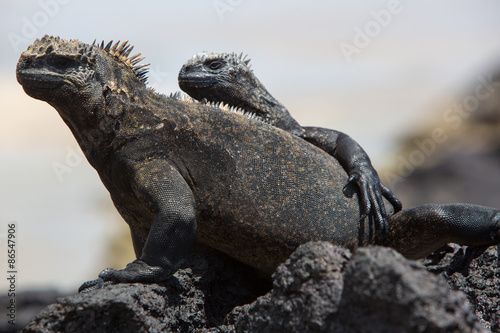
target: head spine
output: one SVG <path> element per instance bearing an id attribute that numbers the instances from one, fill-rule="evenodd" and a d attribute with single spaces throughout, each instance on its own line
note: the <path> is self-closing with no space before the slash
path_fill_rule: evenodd
<path id="1" fill-rule="evenodd" d="M 147 82 L 147 75 L 149 68 L 147 68 L 150 64 L 148 63 L 139 65 L 138 63 L 145 59 L 145 57 L 139 57 L 143 53 L 138 53 L 134 55 L 129 57 L 130 54 L 134 46 L 130 45 L 128 41 L 122 42 L 120 45 L 120 41 L 114 43 L 111 41 L 106 44 L 102 41 L 99 48 L 116 58 L 126 65 L 134 72 L 136 76 L 142 82 L 146 84 Z M 91 46 L 95 46 L 95 42 Z"/>
<path id="2" fill-rule="evenodd" d="M 200 63 L 207 61 L 218 59 L 223 59 L 230 63 L 234 65 L 239 64 L 246 66 L 249 70 L 251 68 L 250 59 L 247 54 L 239 53 L 240 54 L 234 53 L 216 53 L 204 51 L 196 54 L 191 58 L 187 61 L 185 65 L 192 65 Z"/>

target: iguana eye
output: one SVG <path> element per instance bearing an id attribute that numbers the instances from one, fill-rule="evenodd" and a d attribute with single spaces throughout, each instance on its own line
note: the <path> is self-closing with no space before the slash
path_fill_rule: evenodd
<path id="1" fill-rule="evenodd" d="M 55 66 L 63 68 L 67 67 L 73 63 L 74 62 L 72 59 L 65 57 L 59 57 L 52 59 L 52 62 Z"/>
<path id="2" fill-rule="evenodd" d="M 212 70 L 216 70 L 221 68 L 224 64 L 221 60 L 212 60 L 205 62 L 205 66 Z"/>

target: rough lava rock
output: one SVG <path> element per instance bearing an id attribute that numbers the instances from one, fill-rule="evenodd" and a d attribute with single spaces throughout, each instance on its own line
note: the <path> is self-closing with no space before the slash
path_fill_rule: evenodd
<path id="1" fill-rule="evenodd" d="M 253 270 L 223 255 L 211 253 L 196 253 L 189 255 L 184 265 L 172 278 L 161 284 L 120 284 L 108 286 L 101 289 L 60 299 L 45 309 L 25 328 L 23 332 L 232 332 L 232 327 L 225 328 L 223 321 L 226 315 L 236 306 L 251 302 L 258 296 L 262 281 L 256 278 Z"/>
<path id="2" fill-rule="evenodd" d="M 490 327 L 492 332 L 500 332 L 500 273 L 498 247 L 480 248 L 476 249 L 471 247 L 460 246 L 455 244 L 451 244 L 432 256 L 423 261 L 429 271 L 440 274 L 447 280 L 451 288 L 455 289 L 459 289 L 466 293 L 470 301 L 475 307 L 477 315 L 485 327 Z"/>
<path id="3" fill-rule="evenodd" d="M 236 324 L 236 332 L 434 332 L 487 332 L 474 315 L 474 310 L 463 293 L 451 290 L 447 285 L 445 280 L 426 271 L 422 265 L 416 262 L 409 261 L 393 250 L 380 247 L 372 247 L 357 249 L 352 255 L 351 259 L 348 251 L 334 246 L 328 243 L 309 243 L 302 246 L 282 265 L 278 269 L 274 276 L 274 287 L 269 293 L 246 308 Z"/>
<path id="4" fill-rule="evenodd" d="M 327 318 L 336 311 L 340 300 L 344 282 L 343 275 L 344 267 L 350 256 L 350 251 L 326 242 L 314 242 L 300 246 L 285 263 L 279 266 L 273 276 L 273 289 L 266 295 L 260 298 L 253 303 L 244 307 L 241 315 L 236 324 L 236 331 L 241 332 L 316 332 L 325 330 Z"/>
<path id="5" fill-rule="evenodd" d="M 490 325 L 494 332 L 498 329 L 498 266 L 495 248 L 491 248 L 480 255 L 481 251 L 456 247 L 453 252 L 442 251 L 424 262 L 434 274 L 426 270 L 420 262 L 407 260 L 392 249 L 372 246 L 358 249 L 354 253 L 326 242 L 310 242 L 299 247 L 286 262 L 280 265 L 273 276 L 273 287 L 256 278 L 253 270 L 223 255 L 214 253 L 191 254 L 183 268 L 164 284 L 121 284 L 109 286 L 99 290 L 60 299 L 45 309 L 25 328 L 25 332 L 237 332 L 489 332 L 481 323 L 464 293 L 450 288 L 443 277 L 454 287 L 464 290 L 476 306 L 476 311 L 483 324 Z"/>
<path id="6" fill-rule="evenodd" d="M 420 263 L 406 260 L 403 256 L 391 249 L 378 247 L 372 248 L 362 248 L 354 252 L 351 260 L 346 268 L 344 279 L 344 288 L 338 311 L 335 316 L 335 325 L 331 324 L 331 328 L 341 327 L 337 332 L 487 332 L 474 314 L 474 310 L 463 293 L 449 289 L 445 280 L 426 271 Z"/>

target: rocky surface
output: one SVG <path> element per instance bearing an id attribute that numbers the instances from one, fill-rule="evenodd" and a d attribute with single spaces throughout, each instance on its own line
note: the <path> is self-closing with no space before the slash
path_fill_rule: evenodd
<path id="1" fill-rule="evenodd" d="M 27 326 L 23 332 L 204 332 L 210 332 L 210 328 L 219 327 L 213 332 L 225 332 L 223 321 L 226 315 L 236 306 L 253 301 L 266 283 L 256 278 L 253 270 L 225 256 L 210 252 L 190 254 L 184 265 L 173 277 L 162 284 L 121 284 L 108 286 L 103 289 L 59 299 L 43 311 Z"/>
<path id="2" fill-rule="evenodd" d="M 409 261 L 391 249 L 378 247 L 363 248 L 356 251 L 350 256 L 348 251 L 326 243 L 308 243 L 298 249 L 286 263 L 280 266 L 275 275 L 273 288 L 270 293 L 248 306 L 236 323 L 236 332 L 429 332 L 486 332 L 473 313 L 473 309 L 463 293 L 451 290 L 446 284 L 445 280 L 426 271 L 421 264 Z"/>
<path id="3" fill-rule="evenodd" d="M 337 316 L 337 322 L 357 332 L 480 332 L 485 331 L 473 314 L 473 309 L 463 293 L 451 290 L 447 286 L 445 280 L 440 277 L 431 275 L 418 263 L 408 261 L 395 251 L 385 248 L 377 248 L 372 250 L 362 249 L 355 252 L 346 270 L 344 291 Z"/>
<path id="4" fill-rule="evenodd" d="M 349 251 L 343 248 L 324 242 L 319 243 L 309 243 L 299 247 L 285 263 L 279 266 L 273 277 L 273 289 L 267 294 L 249 305 L 242 307 L 241 314 L 236 322 L 236 329 L 240 332 L 313 332 L 326 331 L 328 323 L 332 321 L 331 315 L 337 312 L 344 285 L 344 268 L 351 255 Z"/>
<path id="5" fill-rule="evenodd" d="M 137 284 L 108 286 L 103 289 L 60 299 L 40 313 L 26 328 L 24 332 L 224 332 L 468 332 L 489 332 L 479 321 L 488 324 L 491 318 L 495 330 L 496 302 L 483 292 L 495 293 L 496 286 L 485 280 L 487 286 L 481 285 L 480 279 L 469 277 L 471 272 L 482 274 L 493 268 L 490 261 L 477 262 L 477 252 L 459 253 L 461 248 L 426 261 L 428 268 L 436 274 L 427 271 L 421 263 L 407 260 L 391 249 L 376 247 L 362 248 L 351 254 L 348 250 L 323 242 L 312 242 L 301 246 L 274 274 L 272 288 L 264 281 L 257 279 L 254 271 L 226 257 L 214 253 L 192 254 L 183 268 L 165 283 L 147 285 Z M 465 290 L 481 308 L 478 312 L 479 320 L 465 294 L 451 289 L 440 275 L 447 276 L 452 284 Z M 463 270 L 472 261 L 468 274 Z"/>
<path id="6" fill-rule="evenodd" d="M 500 332 L 500 274 L 498 248 L 494 247 L 476 249 L 468 247 L 462 247 L 454 244 L 450 244 L 439 253 L 423 261 L 429 271 L 442 275 L 448 282 L 451 288 L 455 289 L 459 289 L 466 293 L 470 301 L 475 307 L 477 315 L 485 327 L 490 327 L 492 332 Z"/>

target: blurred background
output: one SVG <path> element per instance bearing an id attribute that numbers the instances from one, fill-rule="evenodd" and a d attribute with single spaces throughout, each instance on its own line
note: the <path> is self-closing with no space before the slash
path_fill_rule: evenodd
<path id="1" fill-rule="evenodd" d="M 5 267 L 7 223 L 17 223 L 18 289 L 56 288 L 64 292 L 74 292 L 82 282 L 95 278 L 102 269 L 110 265 L 119 267 L 132 259 L 128 229 L 114 209 L 107 193 L 96 173 L 82 156 L 74 138 L 55 110 L 45 103 L 28 97 L 16 81 L 15 68 L 20 54 L 36 38 L 49 34 L 91 43 L 96 40 L 129 40 L 151 63 L 149 85 L 166 94 L 178 90 L 177 73 L 184 62 L 198 51 L 249 53 L 254 71 L 272 94 L 286 106 L 299 123 L 336 129 L 349 134 L 365 148 L 384 181 L 399 195 L 407 208 L 419 203 L 463 201 L 500 207 L 499 115 L 500 85 L 495 74 L 500 72 L 500 2 L 494 0 L 390 1 L 264 1 L 232 0 L 152 1 L 2 0 L 0 6 L 0 267 Z M 7 285 L 2 277 L 0 284 L 2 295 Z"/>

